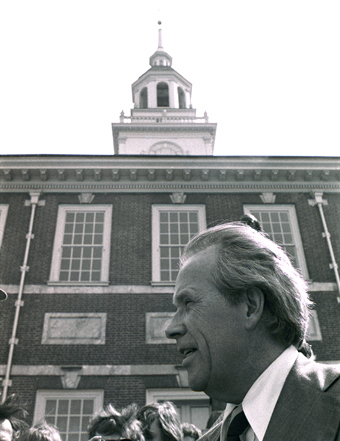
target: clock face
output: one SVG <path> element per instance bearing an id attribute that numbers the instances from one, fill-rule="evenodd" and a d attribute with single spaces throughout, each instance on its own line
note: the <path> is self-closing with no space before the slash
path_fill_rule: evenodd
<path id="1" fill-rule="evenodd" d="M 149 150 L 149 154 L 158 155 L 182 155 L 184 154 L 182 149 L 176 144 L 171 142 L 159 142 L 151 146 Z"/>

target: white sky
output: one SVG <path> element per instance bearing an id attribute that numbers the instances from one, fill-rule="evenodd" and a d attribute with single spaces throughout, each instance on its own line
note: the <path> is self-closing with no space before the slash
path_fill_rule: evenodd
<path id="1" fill-rule="evenodd" d="M 173 58 L 173 68 L 193 84 L 192 104 L 200 117 L 207 110 L 209 121 L 218 123 L 215 150 L 217 155 L 279 155 L 340 156 L 340 0 L 322 0 L 209 0 L 128 1 L 105 0 L 0 0 L 0 154 L 113 154 L 111 123 L 118 122 L 121 109 L 128 115 L 132 107 L 131 84 L 149 68 L 149 57 L 157 50 L 158 28 L 157 21 L 162 19 L 163 47 Z"/>

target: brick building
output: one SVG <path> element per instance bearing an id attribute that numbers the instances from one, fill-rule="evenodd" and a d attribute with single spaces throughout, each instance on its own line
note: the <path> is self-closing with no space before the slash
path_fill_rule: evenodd
<path id="1" fill-rule="evenodd" d="M 340 284 L 337 263 L 340 259 L 340 158 L 304 157 L 213 157 L 216 124 L 209 123 L 207 115 L 198 118 L 191 104 L 191 84 L 172 68 L 172 59 L 162 48 L 160 32 L 158 49 L 150 58 L 150 68 L 132 86 L 134 106 L 129 117 L 122 114 L 119 123 L 113 124 L 114 154 L 110 156 L 1 156 L 0 162 L 0 284 L 10 297 L 0 304 L 0 376 L 2 380 L 2 397 L 14 392 L 18 393 L 26 405 L 31 422 L 46 418 L 60 429 L 65 441 L 86 440 L 86 426 L 90 415 L 104 404 L 110 402 L 117 406 L 168 399 L 176 403 L 183 419 L 204 427 L 211 410 L 223 406 L 204 395 L 190 390 L 175 345 L 164 337 L 164 327 L 174 310 L 171 302 L 180 249 L 196 231 L 229 220 L 238 220 L 244 213 L 251 212 L 260 220 L 264 229 L 286 248 L 308 281 L 310 293 L 315 305 L 309 340 L 319 361 L 340 362 Z"/>

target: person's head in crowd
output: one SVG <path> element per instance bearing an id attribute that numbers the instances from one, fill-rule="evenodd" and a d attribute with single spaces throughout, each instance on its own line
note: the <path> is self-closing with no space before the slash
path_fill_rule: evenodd
<path id="1" fill-rule="evenodd" d="M 259 375 L 291 344 L 306 355 L 310 356 L 309 346 L 306 342 L 306 337 L 311 305 L 307 291 L 307 285 L 300 274 L 293 266 L 289 258 L 282 248 L 260 232 L 243 222 L 230 222 L 204 231 L 193 238 L 184 249 L 181 258 L 181 265 L 175 288 L 174 301 L 177 311 L 166 331 L 167 337 L 176 339 L 178 349 L 184 356 L 183 366 L 187 368 L 190 388 L 197 391 L 203 391 L 211 397 L 224 402 L 239 403 Z"/>
<path id="2" fill-rule="evenodd" d="M 138 410 L 137 404 L 132 404 L 118 411 L 110 404 L 96 414 L 90 421 L 88 428 L 89 439 L 98 440 L 119 440 L 144 441 L 142 433 L 141 424 L 136 418 Z"/>
<path id="3" fill-rule="evenodd" d="M 195 441 L 200 438 L 202 434 L 201 430 L 194 425 L 195 424 L 187 423 L 182 423 L 181 425 L 183 441 Z"/>
<path id="4" fill-rule="evenodd" d="M 211 413 L 207 421 L 206 425 L 206 429 L 210 429 L 215 423 L 220 416 L 221 416 L 222 412 L 223 411 L 217 410 L 216 410 L 212 412 Z"/>
<path id="5" fill-rule="evenodd" d="M 141 421 L 143 433 L 146 441 L 182 441 L 182 434 L 181 425 L 178 413 L 174 405 L 168 401 L 161 403 L 154 403 L 147 405 L 140 409 L 137 417 Z"/>
<path id="6" fill-rule="evenodd" d="M 19 441 L 62 441 L 59 431 L 56 427 L 45 422 L 42 422 L 31 427 L 23 431 L 18 440 Z"/>
<path id="7" fill-rule="evenodd" d="M 21 431 L 25 430 L 28 426 L 20 417 L 25 417 L 26 411 L 21 407 L 19 401 L 19 397 L 15 394 L 11 394 L 0 406 L 0 441 L 11 441 L 19 435 Z"/>
<path id="8" fill-rule="evenodd" d="M 265 234 L 258 220 L 254 215 L 250 214 L 245 214 L 241 217 L 240 221 L 248 225 L 252 228 Z"/>

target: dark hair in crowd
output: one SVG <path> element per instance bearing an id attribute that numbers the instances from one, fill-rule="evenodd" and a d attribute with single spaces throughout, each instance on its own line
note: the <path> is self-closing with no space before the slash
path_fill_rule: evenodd
<path id="1" fill-rule="evenodd" d="M 195 440 L 196 440 L 201 437 L 202 432 L 201 431 L 201 430 L 197 428 L 194 424 L 186 423 L 182 423 L 181 426 L 183 438 L 186 437 L 191 437 Z"/>
<path id="2" fill-rule="evenodd" d="M 20 431 L 28 428 L 28 424 L 18 417 L 25 417 L 27 413 L 21 406 L 19 401 L 19 396 L 15 394 L 11 394 L 0 406 L 0 420 L 9 420 L 14 431 Z"/>
<path id="3" fill-rule="evenodd" d="M 106 436 L 118 433 L 121 437 L 130 439 L 133 441 L 138 441 L 142 439 L 141 423 L 136 419 L 138 408 L 136 404 L 132 404 L 124 408 L 120 411 L 116 410 L 111 404 L 109 404 L 92 418 L 88 426 L 88 432 L 90 438 L 98 434 Z"/>
<path id="4" fill-rule="evenodd" d="M 45 422 L 36 425 L 24 431 L 20 436 L 19 441 L 61 441 L 61 437 L 59 432 L 56 427 Z"/>
<path id="5" fill-rule="evenodd" d="M 140 409 L 137 418 L 141 421 L 142 425 L 143 433 L 146 439 L 151 439 L 150 428 L 151 425 L 157 418 L 159 422 L 161 429 L 163 441 L 182 441 L 182 435 L 180 419 L 175 407 L 170 401 L 166 401 L 162 403 L 154 403 L 147 405 Z"/>
<path id="6" fill-rule="evenodd" d="M 230 222 L 206 230 L 195 236 L 186 246 L 181 257 L 181 265 L 194 254 L 211 246 L 215 246 L 217 250 L 217 259 L 213 275 L 215 285 L 228 299 L 231 303 L 236 305 L 242 301 L 242 294 L 248 289 L 256 287 L 262 291 L 265 297 L 264 318 L 267 328 L 273 337 L 285 344 L 293 344 L 308 357 L 312 355 L 310 347 L 306 342 L 307 329 L 312 303 L 309 298 L 306 283 L 300 274 L 293 266 L 288 256 L 282 248 L 271 240 L 263 233 L 242 222 Z"/>

